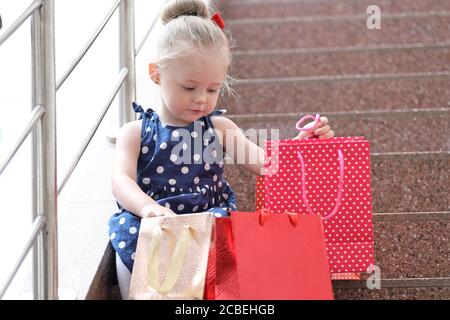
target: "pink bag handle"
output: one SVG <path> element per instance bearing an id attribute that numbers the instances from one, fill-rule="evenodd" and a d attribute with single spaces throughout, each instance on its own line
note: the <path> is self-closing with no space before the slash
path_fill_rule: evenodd
<path id="1" fill-rule="evenodd" d="M 296 129 L 300 131 L 313 132 L 318 128 L 318 125 L 320 121 L 320 114 L 316 114 L 315 116 L 311 115 L 307 115 L 303 117 L 298 121 L 296 125 Z M 314 120 L 314 122 L 313 126 L 306 128 L 302 127 L 303 123 L 307 120 Z"/>
<path id="2" fill-rule="evenodd" d="M 332 212 L 328 215 L 321 218 L 325 221 L 328 220 L 336 214 L 341 204 L 342 195 L 343 191 L 344 179 L 344 160 L 343 153 L 339 148 L 338 150 L 339 164 L 340 168 L 338 189 L 337 200 L 335 206 Z M 300 160 L 301 165 L 302 177 L 302 195 L 303 201 L 306 207 L 310 214 L 315 214 L 310 207 L 306 195 L 306 186 L 305 169 L 303 157 L 300 151 L 298 151 L 298 155 Z"/>

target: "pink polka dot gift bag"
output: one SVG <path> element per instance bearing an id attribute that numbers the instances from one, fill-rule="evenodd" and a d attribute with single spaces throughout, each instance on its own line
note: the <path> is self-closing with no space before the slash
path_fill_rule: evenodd
<path id="1" fill-rule="evenodd" d="M 374 239 L 373 235 L 370 154 L 369 142 L 362 137 L 338 137 L 328 139 L 278 140 L 265 141 L 266 162 L 264 175 L 257 178 L 256 189 L 256 209 L 267 208 L 273 213 L 293 212 L 318 215 L 322 217 L 325 240 L 330 270 L 333 279 L 359 279 L 359 273 L 368 272 L 370 266 L 374 264 Z M 318 115 L 304 117 L 297 124 L 298 130 L 315 130 L 314 126 L 309 126 L 308 129 L 300 128 L 300 124 L 307 118 L 313 118 L 316 122 L 320 119 Z"/>

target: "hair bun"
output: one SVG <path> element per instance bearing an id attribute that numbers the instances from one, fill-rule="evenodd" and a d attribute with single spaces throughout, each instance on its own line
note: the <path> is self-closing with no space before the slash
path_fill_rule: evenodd
<path id="1" fill-rule="evenodd" d="M 196 16 L 204 18 L 209 18 L 209 11 L 207 6 L 204 1 L 200 0 L 173 0 L 168 3 L 163 10 L 161 16 L 161 20 L 163 25 L 167 24 L 168 22 L 181 16 Z"/>

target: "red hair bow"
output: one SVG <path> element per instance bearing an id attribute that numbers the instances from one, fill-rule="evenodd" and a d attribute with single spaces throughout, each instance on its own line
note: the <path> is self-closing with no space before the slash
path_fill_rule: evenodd
<path id="1" fill-rule="evenodd" d="M 223 30 L 225 26 L 224 20 L 222 18 L 219 12 L 217 12 L 211 17 L 211 21 L 212 20 Z"/>

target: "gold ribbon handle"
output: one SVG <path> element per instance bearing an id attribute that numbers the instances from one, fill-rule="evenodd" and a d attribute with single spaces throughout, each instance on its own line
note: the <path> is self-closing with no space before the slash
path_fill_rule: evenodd
<path id="1" fill-rule="evenodd" d="M 161 286 L 160 284 L 159 277 L 159 257 L 158 250 L 164 229 L 158 226 L 152 230 L 152 237 L 149 250 L 148 277 L 149 285 L 161 294 L 167 294 L 175 285 L 181 273 L 181 271 L 191 240 L 190 226 L 184 225 L 180 236 L 178 237 L 174 251 L 168 265 L 166 276 Z"/>

